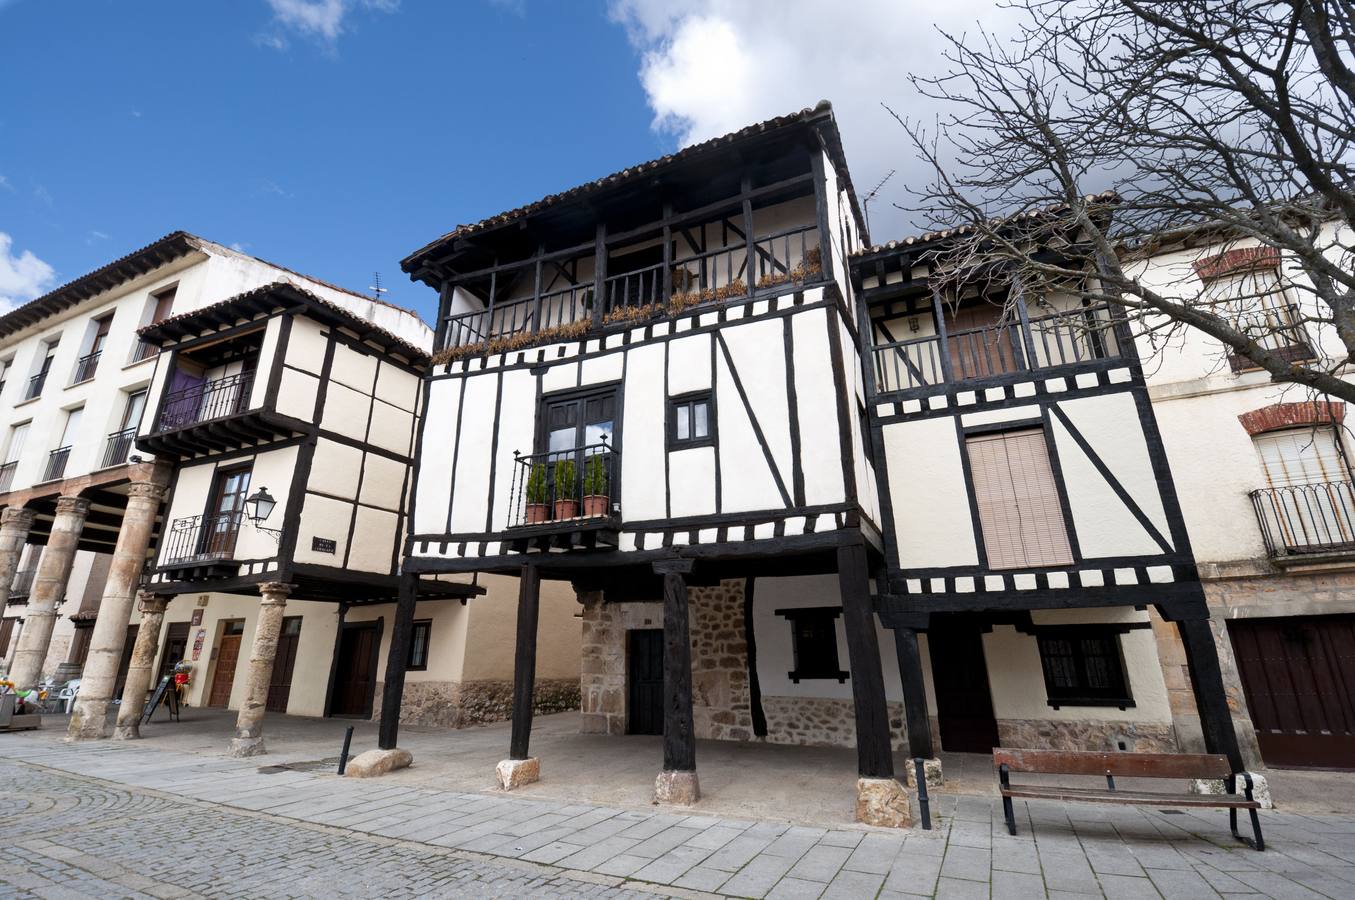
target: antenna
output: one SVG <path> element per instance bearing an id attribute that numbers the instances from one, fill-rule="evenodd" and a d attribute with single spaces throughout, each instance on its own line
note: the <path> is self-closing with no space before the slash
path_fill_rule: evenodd
<path id="1" fill-rule="evenodd" d="M 869 212 L 868 208 L 869 204 L 878 194 L 887 182 L 895 175 L 897 170 L 891 170 L 870 190 L 862 201 L 863 213 L 866 220 L 866 227 L 869 232 Z"/>
<path id="2" fill-rule="evenodd" d="M 381 300 L 381 295 L 390 292 L 381 286 L 380 274 L 378 270 L 373 276 L 374 284 L 368 287 L 373 293 L 373 299 L 377 300 Z"/>

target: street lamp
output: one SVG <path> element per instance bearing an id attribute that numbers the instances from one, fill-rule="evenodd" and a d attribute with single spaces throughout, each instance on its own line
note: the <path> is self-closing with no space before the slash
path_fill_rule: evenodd
<path id="1" fill-rule="evenodd" d="M 281 530 L 264 527 L 261 523 L 268 519 L 276 506 L 277 501 L 270 495 L 265 487 L 260 487 L 256 492 L 244 501 L 246 515 L 257 530 L 270 534 L 280 543 Z"/>

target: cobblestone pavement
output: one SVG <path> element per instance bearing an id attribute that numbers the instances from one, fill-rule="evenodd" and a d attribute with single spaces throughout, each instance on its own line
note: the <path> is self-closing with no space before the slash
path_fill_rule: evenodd
<path id="1" fill-rule="evenodd" d="M 1355 816 L 1263 812 L 1268 851 L 1257 854 L 1230 838 L 1225 812 L 1156 810 L 1087 804 L 1017 803 L 1019 835 L 1006 835 L 998 802 L 987 797 L 940 794 L 933 799 L 939 821 L 933 831 L 813 827 L 657 810 L 626 810 L 589 804 L 441 790 L 396 774 L 366 781 L 132 744 L 97 742 L 71 745 L 37 734 L 5 737 L 0 750 L 0 834 L 12 851 L 0 869 L 0 897 L 12 892 L 176 896 L 187 891 L 216 896 L 415 895 L 552 895 L 713 892 L 745 897 L 1206 897 L 1232 893 L 1283 898 L 1355 898 Z"/>

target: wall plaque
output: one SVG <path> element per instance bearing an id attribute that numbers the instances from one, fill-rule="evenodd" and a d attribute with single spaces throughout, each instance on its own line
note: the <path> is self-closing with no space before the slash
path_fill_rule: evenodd
<path id="1" fill-rule="evenodd" d="M 190 626 L 196 627 L 201 625 L 203 616 L 203 608 L 195 608 L 192 613 Z"/>
<path id="2" fill-rule="evenodd" d="M 318 537 L 313 537 L 312 542 L 312 550 L 315 552 L 327 553 L 332 554 L 336 553 L 337 545 L 336 540 Z"/>

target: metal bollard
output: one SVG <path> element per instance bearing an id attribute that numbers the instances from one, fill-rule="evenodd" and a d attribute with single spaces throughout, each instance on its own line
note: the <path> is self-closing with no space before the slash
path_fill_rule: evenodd
<path id="1" fill-rule="evenodd" d="M 341 776 L 345 774 L 346 765 L 348 760 L 352 735 L 355 727 L 350 725 L 346 730 L 338 765 L 337 774 Z"/>
<path id="2" fill-rule="evenodd" d="M 914 759 L 918 794 L 919 809 L 922 821 L 923 830 L 931 830 L 931 824 L 929 808 L 929 800 L 925 775 L 924 759 L 920 757 Z"/>

